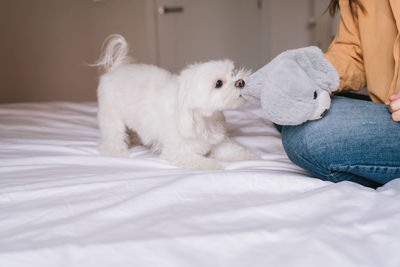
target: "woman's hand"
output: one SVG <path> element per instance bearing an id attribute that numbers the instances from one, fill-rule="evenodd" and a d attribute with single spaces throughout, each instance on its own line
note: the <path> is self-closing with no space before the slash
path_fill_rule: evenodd
<path id="1" fill-rule="evenodd" d="M 389 97 L 390 102 L 389 107 L 389 109 L 392 114 L 392 119 L 397 122 L 400 122 L 400 92 L 397 93 Z"/>

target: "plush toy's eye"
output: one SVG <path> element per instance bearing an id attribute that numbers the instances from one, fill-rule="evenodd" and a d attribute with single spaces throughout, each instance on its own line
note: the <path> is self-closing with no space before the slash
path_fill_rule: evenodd
<path id="1" fill-rule="evenodd" d="M 316 99 L 318 95 L 317 96 L 317 91 L 314 91 L 314 99 Z"/>
<path id="2" fill-rule="evenodd" d="M 223 85 L 223 81 L 221 80 L 217 80 L 217 82 L 215 84 L 215 88 L 221 88 Z"/>

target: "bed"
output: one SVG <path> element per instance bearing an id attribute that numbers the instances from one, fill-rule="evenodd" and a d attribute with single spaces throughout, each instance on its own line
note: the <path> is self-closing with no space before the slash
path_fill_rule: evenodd
<path id="1" fill-rule="evenodd" d="M 191 266 L 325 266 L 385 266 L 400 267 L 400 179 L 395 180 L 376 190 L 347 182 L 335 184 L 315 179 L 289 161 L 282 147 L 279 134 L 268 120 L 264 119 L 258 103 L 250 102 L 240 109 L 226 112 L 228 127 L 235 140 L 261 156 L 262 160 L 225 163 L 222 171 L 204 171 L 186 170 L 172 166 L 144 147 L 133 147 L 129 158 L 107 157 L 99 155 L 96 147 L 99 134 L 96 117 L 97 103 L 50 102 L 46 103 L 0 104 L 0 267 L 27 266 L 97 266 Z"/>

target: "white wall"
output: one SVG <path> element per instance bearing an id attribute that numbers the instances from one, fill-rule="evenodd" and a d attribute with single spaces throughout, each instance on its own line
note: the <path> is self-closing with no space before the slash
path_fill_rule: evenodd
<path id="1" fill-rule="evenodd" d="M 135 51 L 138 60 L 149 62 L 153 60 L 146 29 L 148 21 L 146 19 L 147 8 L 145 0 L 116 0 L 95 2 L 90 0 L 0 0 L 0 8 L 1 12 L 0 21 L 1 40 L 0 45 L 1 74 L 0 79 L 0 102 L 43 101 L 63 100 L 68 101 L 83 101 L 96 99 L 97 70 L 88 67 L 87 63 L 93 62 L 99 55 L 102 42 L 108 34 L 116 32 L 124 34 Z"/>
<path id="2" fill-rule="evenodd" d="M 265 30 L 262 23 L 263 9 L 259 4 L 259 0 L 157 0 L 158 6 L 179 6 L 183 7 L 183 11 L 178 13 L 166 14 L 157 17 L 157 31 L 158 35 L 159 59 L 158 64 L 162 67 L 174 72 L 180 71 L 183 67 L 194 62 L 202 62 L 210 60 L 223 59 L 228 58 L 234 61 L 237 67 L 244 67 L 255 70 L 262 66 L 266 57 L 266 50 L 263 43 L 263 37 Z"/>

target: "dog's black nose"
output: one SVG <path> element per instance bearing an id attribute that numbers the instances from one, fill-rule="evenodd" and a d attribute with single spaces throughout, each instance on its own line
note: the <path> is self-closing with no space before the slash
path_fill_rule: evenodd
<path id="1" fill-rule="evenodd" d="M 245 81 L 242 79 L 240 79 L 235 82 L 235 87 L 239 88 L 243 88 L 245 85 Z"/>
<path id="2" fill-rule="evenodd" d="M 323 113 L 321 114 L 321 118 L 322 118 L 327 114 L 328 110 L 329 109 L 325 109 Z"/>

